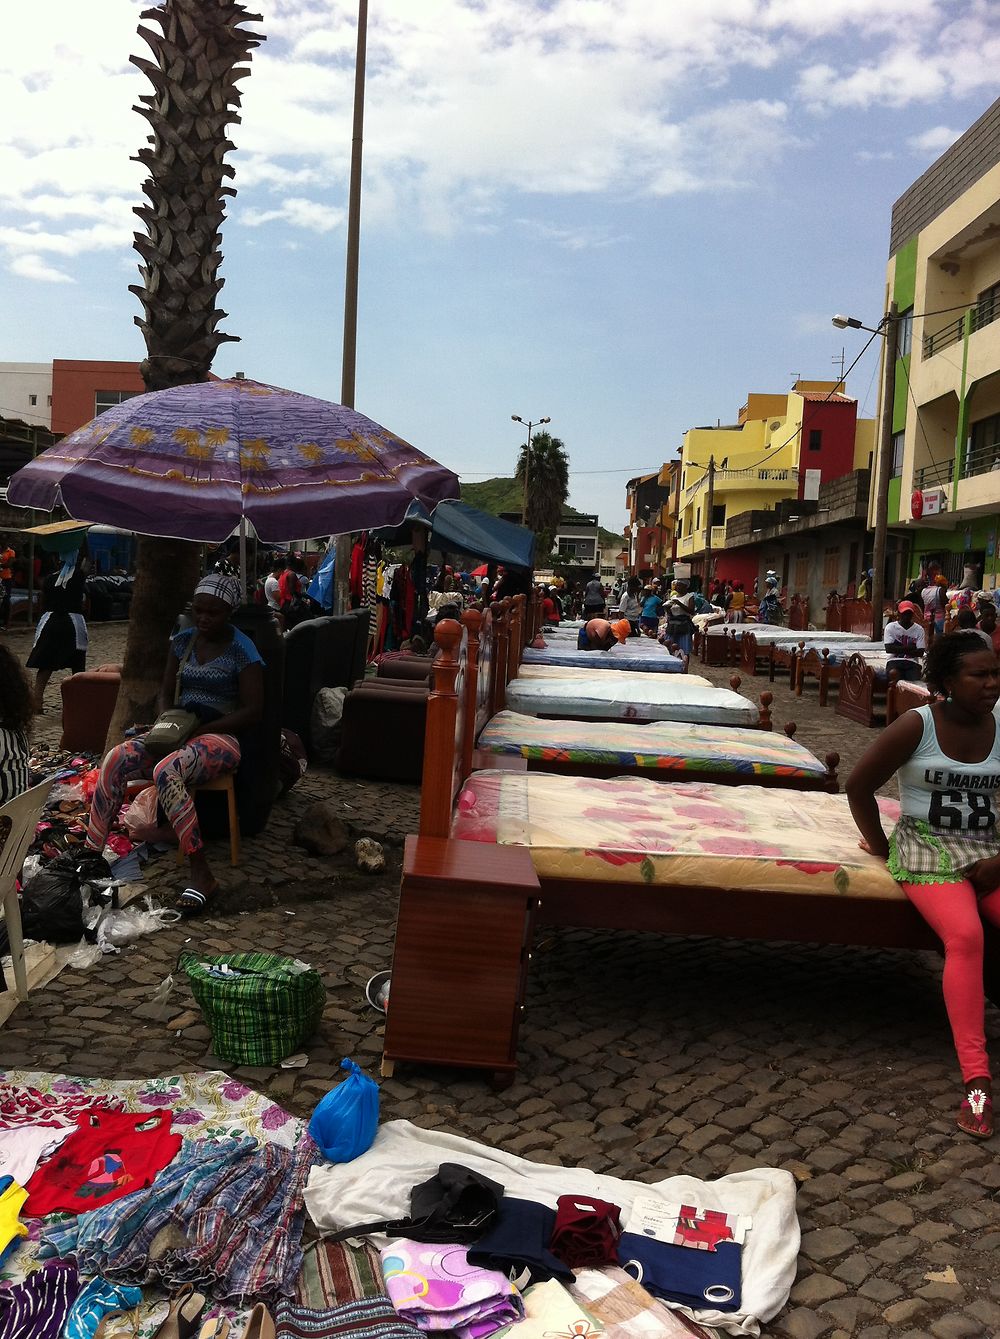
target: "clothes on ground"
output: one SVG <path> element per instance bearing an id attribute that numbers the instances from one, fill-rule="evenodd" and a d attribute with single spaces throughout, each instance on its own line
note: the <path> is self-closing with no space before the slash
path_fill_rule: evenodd
<path id="1" fill-rule="evenodd" d="M 932 704 L 914 709 L 922 723 L 922 735 L 911 757 L 898 770 L 901 816 L 890 838 L 889 871 L 897 881 L 908 883 L 960 883 L 971 864 L 996 855 L 1000 849 L 997 821 L 997 793 L 1000 788 L 1000 721 L 994 725 L 994 741 L 987 757 L 977 764 L 954 760 L 943 752 L 938 739 Z"/>
<path id="2" fill-rule="evenodd" d="M 0 725 L 0 805 L 5 804 L 29 788 L 30 781 L 29 768 L 29 750 L 26 736 L 22 731 L 11 727 Z"/>
<path id="3" fill-rule="evenodd" d="M 28 1193 L 11 1175 L 0 1177 L 0 1263 L 19 1241 L 28 1235 L 28 1230 L 19 1219 Z"/>
<path id="4" fill-rule="evenodd" d="M 517 1339 L 598 1339 L 605 1334 L 604 1326 L 559 1282 L 554 1279 L 528 1287 L 524 1294 L 525 1319 L 512 1334 Z"/>
<path id="5" fill-rule="evenodd" d="M 588 1269 L 577 1271 L 571 1293 L 604 1328 L 607 1339 L 690 1339 L 694 1335 L 709 1339 L 714 1334 L 671 1310 L 662 1302 L 655 1298 L 632 1277 L 618 1266 L 597 1271 Z"/>
<path id="6" fill-rule="evenodd" d="M 158 1175 L 153 1185 L 69 1222 L 52 1225 L 43 1234 L 43 1254 L 63 1257 L 73 1254 L 84 1273 L 108 1275 L 134 1283 L 158 1281 L 172 1290 L 186 1283 L 209 1290 L 217 1300 L 254 1296 L 265 1300 L 291 1294 L 302 1262 L 303 1186 L 317 1152 L 311 1140 L 305 1138 L 292 1150 L 248 1138 L 188 1141 L 179 1157 Z M 180 1231 L 183 1243 L 157 1254 L 152 1249 L 155 1237 L 168 1226 Z"/>
<path id="7" fill-rule="evenodd" d="M 138 1288 L 117 1284 L 99 1276 L 89 1280 L 75 1299 L 68 1315 L 63 1333 L 63 1339 L 94 1339 L 101 1321 L 109 1314 L 134 1310 L 142 1301 L 142 1291 Z"/>
<path id="8" fill-rule="evenodd" d="M 197 711 L 200 707 L 224 715 L 236 708 L 240 702 L 239 677 L 242 671 L 251 665 L 265 663 L 252 640 L 237 628 L 231 628 L 232 639 L 219 654 L 204 662 L 199 661 L 197 652 L 190 654 L 179 671 L 180 681 L 179 704 L 187 709 Z M 183 661 L 192 640 L 197 634 L 197 628 L 186 628 L 171 640 L 171 648 L 179 664 Z"/>
<path id="9" fill-rule="evenodd" d="M 77 1129 L 74 1123 L 66 1123 L 60 1128 L 40 1126 L 25 1126 L 17 1128 L 0 1128 L 0 1177 L 9 1176 L 22 1185 L 26 1185 L 43 1157 L 55 1151 Z"/>
<path id="10" fill-rule="evenodd" d="M 105 1205 L 153 1183 L 155 1176 L 175 1158 L 181 1147 L 182 1138 L 170 1132 L 171 1116 L 166 1109 L 144 1113 L 86 1113 L 78 1117 L 76 1129 L 49 1160 L 39 1166 L 28 1183 L 29 1198 L 26 1212 L 37 1218 L 56 1212 L 79 1213 Z"/>
<path id="11" fill-rule="evenodd" d="M 128 740 L 109 751 L 101 767 L 99 781 L 92 800 L 86 846 L 95 851 L 102 850 L 112 825 L 121 810 L 129 781 L 145 779 L 153 781 L 158 791 L 158 801 L 177 837 L 183 854 L 189 856 L 203 850 L 203 840 L 190 787 L 234 771 L 240 763 L 240 746 L 234 735 L 203 733 L 187 742 L 183 747 L 157 761 L 150 757 L 141 737 Z"/>
<path id="12" fill-rule="evenodd" d="M 76 1264 L 58 1259 L 31 1273 L 21 1282 L 0 1291 L 0 1334 L 5 1339 L 62 1339 L 65 1323 L 71 1307 L 80 1291 L 80 1284 Z"/>
<path id="13" fill-rule="evenodd" d="M 550 1250 L 557 1214 L 546 1205 L 505 1196 L 500 1201 L 496 1220 L 491 1228 L 475 1243 L 468 1248 L 468 1262 L 505 1274 L 521 1289 L 553 1278 L 572 1282 L 572 1270 Z"/>
<path id="14" fill-rule="evenodd" d="M 559 1197 L 551 1241 L 551 1250 L 571 1269 L 606 1265 L 615 1262 L 617 1245 L 621 1234 L 620 1209 L 617 1205 L 592 1197 L 564 1195 Z"/>
<path id="15" fill-rule="evenodd" d="M 503 1327 L 516 1323 L 524 1315 L 524 1304 L 519 1292 L 505 1275 L 473 1264 L 468 1260 L 465 1246 L 417 1242 L 401 1237 L 380 1252 L 387 1294 L 399 1314 L 425 1331 L 445 1333 L 459 1339 L 485 1339 Z"/>
<path id="16" fill-rule="evenodd" d="M 664 1243 L 625 1231 L 619 1244 L 619 1260 L 623 1268 L 630 1273 L 654 1296 L 700 1311 L 709 1308 L 723 1313 L 740 1310 L 742 1247 L 733 1243 L 721 1243 L 714 1252 L 702 1252 Z"/>
<path id="17" fill-rule="evenodd" d="M 0 1127 L 9 1128 L 38 1125 L 57 1127 L 69 1126 L 73 1128 L 79 1115 L 96 1111 L 122 1111 L 124 1107 L 121 1097 L 78 1092 L 68 1083 L 66 1091 L 48 1091 L 33 1085 L 24 1086 L 0 1080 Z"/>
<path id="18" fill-rule="evenodd" d="M 365 1240 L 358 1243 L 318 1240 L 304 1251 L 302 1268 L 296 1280 L 295 1299 L 298 1304 L 317 1311 L 372 1297 L 385 1291 L 379 1252 Z"/>
<path id="19" fill-rule="evenodd" d="M 421 1330 L 400 1315 L 386 1297 L 369 1297 L 328 1309 L 308 1309 L 286 1300 L 279 1301 L 274 1310 L 277 1339 L 421 1339 Z"/>

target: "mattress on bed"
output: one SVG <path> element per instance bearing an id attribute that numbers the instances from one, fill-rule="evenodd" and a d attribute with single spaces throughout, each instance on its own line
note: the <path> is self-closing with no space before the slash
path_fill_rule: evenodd
<path id="1" fill-rule="evenodd" d="M 556 679 L 579 679 L 588 677 L 584 671 L 573 667 L 536 664 L 523 664 L 518 669 L 517 678 L 527 680 Z M 635 680 L 663 684 L 661 674 L 635 670 L 633 671 L 620 671 L 621 678 L 628 681 Z M 712 682 L 703 676 L 689 673 L 684 676 L 684 682 L 710 687 Z"/>
<path id="2" fill-rule="evenodd" d="M 834 646 L 871 644 L 869 639 L 862 634 L 846 632 L 815 630 L 794 631 L 786 628 L 767 627 L 763 629 L 753 629 L 758 646 L 797 646 L 801 641 L 808 649 L 828 647 L 832 650 Z"/>
<path id="3" fill-rule="evenodd" d="M 606 674 L 563 679 L 516 679 L 507 684 L 506 703 L 510 710 L 532 716 L 544 715 L 565 718 L 609 717 L 629 721 L 676 721 L 718 725 L 755 726 L 760 716 L 755 704 L 731 690 L 692 682 L 692 676 L 656 676 L 640 682 L 635 676 Z"/>
<path id="4" fill-rule="evenodd" d="M 539 877 L 616 883 L 801 893 L 899 900 L 905 896 L 880 860 L 861 850 L 846 798 L 822 792 L 802 792 L 790 803 L 788 791 L 765 788 L 740 792 L 738 805 L 731 787 L 701 782 L 670 784 L 639 777 L 596 779 L 534 773 L 474 772 L 461 792 L 451 832 L 454 838 L 528 847 Z M 888 830 L 899 811 L 895 801 L 879 801 Z"/>
<path id="5" fill-rule="evenodd" d="M 639 670 L 647 672 L 680 674 L 684 669 L 684 662 L 669 653 L 653 641 L 636 639 L 635 644 L 619 644 L 606 651 L 580 651 L 575 648 L 575 643 L 565 646 L 557 644 L 549 645 L 544 649 L 526 648 L 523 657 L 525 663 L 548 664 L 607 671 L 626 670 Z"/>
<path id="6" fill-rule="evenodd" d="M 678 722 L 640 724 L 569 720 L 549 721 L 507 710 L 499 712 L 484 728 L 478 740 L 478 749 L 491 753 L 520 756 L 530 760 L 685 771 L 709 770 L 745 775 L 811 778 L 825 776 L 825 767 L 810 751 L 785 735 L 751 729 L 704 730 L 703 726 Z"/>

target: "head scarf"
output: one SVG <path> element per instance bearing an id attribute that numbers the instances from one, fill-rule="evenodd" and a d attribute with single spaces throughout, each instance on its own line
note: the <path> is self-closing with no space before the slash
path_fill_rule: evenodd
<path id="1" fill-rule="evenodd" d="M 236 577 L 223 573 L 213 572 L 204 576 L 195 588 L 194 595 L 204 594 L 220 600 L 227 605 L 229 609 L 233 609 L 242 603 L 242 589 L 239 581 Z"/>

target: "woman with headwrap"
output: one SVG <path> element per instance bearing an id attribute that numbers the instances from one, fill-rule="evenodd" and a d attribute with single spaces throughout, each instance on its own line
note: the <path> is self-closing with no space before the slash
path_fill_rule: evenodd
<path id="1" fill-rule="evenodd" d="M 193 626 L 180 631 L 172 640 L 157 709 L 162 713 L 174 704 L 178 674 L 180 682 L 179 705 L 195 713 L 201 722 L 181 748 L 157 761 L 150 756 L 140 735 L 115 747 L 105 756 L 94 796 L 82 865 L 87 878 L 103 874 L 101 852 L 130 780 L 149 779 L 157 786 L 159 802 L 190 863 L 190 882 L 181 895 L 180 910 L 189 916 L 200 913 L 219 889 L 204 851 L 196 810 L 188 788 L 234 770 L 240 762 L 240 749 L 236 734 L 261 720 L 264 688 L 263 661 L 252 641 L 230 623 L 232 612 L 243 597 L 238 579 L 221 573 L 210 573 L 197 585 L 192 603 Z"/>
<path id="2" fill-rule="evenodd" d="M 88 641 L 88 631 L 83 612 L 87 563 L 84 546 L 77 550 L 52 559 L 52 569 L 43 582 L 43 601 L 45 610 L 38 624 L 31 651 L 26 662 L 27 667 L 36 671 L 34 695 L 36 712 L 44 712 L 44 693 L 53 672 L 65 668 L 76 674 L 85 670 Z"/>

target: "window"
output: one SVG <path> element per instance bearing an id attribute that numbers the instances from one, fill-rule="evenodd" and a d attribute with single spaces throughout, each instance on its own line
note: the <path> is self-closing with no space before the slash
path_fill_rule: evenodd
<path id="1" fill-rule="evenodd" d="M 824 587 L 829 590 L 837 587 L 840 574 L 840 550 L 838 546 L 825 548 L 822 579 Z M 851 547 L 856 549 L 856 545 Z"/>
<path id="2" fill-rule="evenodd" d="M 47 406 L 51 408 L 52 402 L 52 396 L 48 394 L 47 399 Z"/>
<path id="3" fill-rule="evenodd" d="M 713 506 L 712 515 L 712 527 L 724 527 L 726 523 L 726 504 L 717 504 Z"/>
<path id="4" fill-rule="evenodd" d="M 1000 283 L 996 283 L 979 293 L 971 324 L 974 331 L 991 323 L 1000 318 Z"/>
<path id="5" fill-rule="evenodd" d="M 896 327 L 897 345 L 897 357 L 901 358 L 907 356 L 911 353 L 912 339 L 913 306 L 898 315 Z"/>
<path id="6" fill-rule="evenodd" d="M 822 429 L 810 429 L 809 436 L 808 447 L 809 451 L 820 451 L 822 444 Z"/>
<path id="7" fill-rule="evenodd" d="M 1000 470 L 1000 413 L 972 423 L 962 473 L 964 477 L 990 472 L 996 469 Z"/>
<path id="8" fill-rule="evenodd" d="M 139 392 L 133 391 L 99 390 L 95 394 L 95 416 L 99 415 L 107 410 L 136 396 Z"/>
<path id="9" fill-rule="evenodd" d="M 676 528 L 676 537 L 678 540 L 682 538 L 683 526 L 683 519 L 679 517 L 677 521 Z"/>
<path id="10" fill-rule="evenodd" d="M 37 394 L 29 394 L 29 406 L 36 406 L 38 399 Z"/>
<path id="11" fill-rule="evenodd" d="M 903 463 L 905 439 L 905 432 L 898 432 L 892 436 L 892 453 L 891 478 L 901 477 L 903 471 Z"/>

